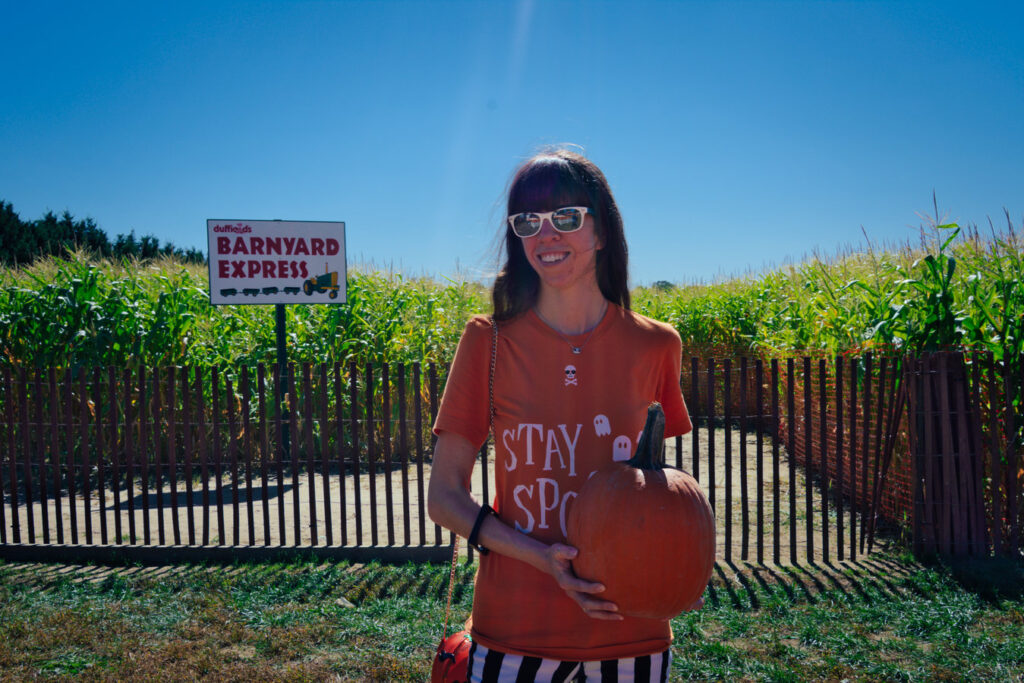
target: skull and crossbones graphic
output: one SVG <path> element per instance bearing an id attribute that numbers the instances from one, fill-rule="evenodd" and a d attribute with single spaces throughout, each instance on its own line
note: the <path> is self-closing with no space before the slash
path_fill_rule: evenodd
<path id="1" fill-rule="evenodd" d="M 565 377 L 564 386 L 578 386 L 578 381 L 576 375 L 576 369 L 574 365 L 567 365 L 564 370 Z"/>

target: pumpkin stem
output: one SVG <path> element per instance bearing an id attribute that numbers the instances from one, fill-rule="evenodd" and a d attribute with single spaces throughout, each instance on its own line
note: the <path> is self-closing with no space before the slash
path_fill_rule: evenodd
<path id="1" fill-rule="evenodd" d="M 664 450 L 665 415 L 660 403 L 652 402 L 649 406 L 645 426 L 638 442 L 636 454 L 626 463 L 632 467 L 643 470 L 660 470 L 665 467 Z"/>

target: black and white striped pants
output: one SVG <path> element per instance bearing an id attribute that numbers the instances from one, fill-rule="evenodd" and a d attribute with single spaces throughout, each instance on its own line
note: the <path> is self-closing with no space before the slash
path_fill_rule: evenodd
<path id="1" fill-rule="evenodd" d="M 468 675 L 469 683 L 528 683 L 535 682 L 567 683 L 575 681 L 600 681 L 604 683 L 663 683 L 667 681 L 671 659 L 670 650 L 651 655 L 614 660 L 581 662 L 549 660 L 541 658 L 508 654 L 488 649 L 474 641 L 470 651 Z"/>

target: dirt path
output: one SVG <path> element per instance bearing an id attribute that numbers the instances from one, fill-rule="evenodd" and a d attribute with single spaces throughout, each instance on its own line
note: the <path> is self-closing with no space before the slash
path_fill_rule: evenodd
<path id="1" fill-rule="evenodd" d="M 347 474 L 343 480 L 337 473 L 285 476 L 283 483 L 270 476 L 265 497 L 261 480 L 255 476 L 249 489 L 242 469 L 238 488 L 232 485 L 230 473 L 221 477 L 222 516 L 217 513 L 217 478 L 209 479 L 206 506 L 201 481 L 195 480 L 191 503 L 183 482 L 178 482 L 176 497 L 166 485 L 161 495 L 134 487 L 131 497 L 134 513 L 130 513 L 128 491 L 120 490 L 120 534 L 116 526 L 117 504 L 114 492 L 106 489 L 101 506 L 93 490 L 88 505 L 92 541 L 85 541 L 86 501 L 78 494 L 74 500 L 78 542 L 103 543 L 102 530 L 105 519 L 107 543 L 129 542 L 133 517 L 137 543 L 234 545 L 301 545 L 351 545 L 397 546 L 448 543 L 448 532 L 443 533 L 426 517 L 424 496 L 431 466 L 413 464 L 405 471 Z M 787 564 L 794 542 L 799 561 L 811 556 L 823 560 L 822 495 L 817 483 L 811 489 L 813 536 L 807 534 L 806 480 L 801 469 L 796 469 L 795 490 L 796 516 L 791 515 L 788 458 L 781 451 L 778 469 L 778 500 L 775 496 L 775 479 L 770 440 L 764 440 L 762 462 L 762 523 L 758 527 L 756 435 L 749 432 L 744 438 L 734 429 L 728 438 L 732 467 L 726 468 L 726 432 L 720 428 L 714 430 L 715 473 L 714 491 L 719 559 L 756 560 L 759 530 L 766 562 L 772 562 L 775 551 L 773 536 L 776 507 L 779 519 L 779 560 Z M 710 499 L 711 481 L 708 458 L 711 435 L 707 429 L 698 429 L 699 479 Z M 828 505 L 828 543 L 833 560 L 838 555 L 837 517 L 833 497 Z M 73 542 L 72 513 L 66 493 L 59 501 L 64 542 Z M 57 542 L 57 504 L 51 496 L 46 503 L 50 543 Z M 35 501 L 32 512 L 36 544 L 44 541 L 43 506 Z M 694 472 L 692 438 L 688 435 L 681 444 L 683 469 Z M 27 507 L 22 503 L 17 507 L 21 543 L 29 542 Z M 481 466 L 475 469 L 472 491 L 480 498 L 484 490 Z M 6 486 L 7 542 L 13 541 L 13 517 Z M 850 512 L 844 508 L 846 558 L 849 554 Z M 674 442 L 669 440 L 666 458 L 671 465 L 676 462 Z M 327 500 L 333 513 L 329 538 L 325 510 Z M 746 468 L 741 467 L 741 437 L 746 440 Z M 490 496 L 493 492 L 493 453 L 488 468 Z M 742 495 L 745 476 L 748 495 L 745 514 Z M 344 506 L 344 526 L 337 524 Z M 147 542 L 145 520 L 150 522 Z M 746 515 L 748 534 L 743 533 Z M 791 521 L 797 524 L 791 535 Z"/>

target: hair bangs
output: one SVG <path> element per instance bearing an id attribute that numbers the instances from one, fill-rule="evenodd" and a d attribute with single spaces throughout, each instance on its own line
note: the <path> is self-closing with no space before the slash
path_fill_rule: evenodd
<path id="1" fill-rule="evenodd" d="M 585 177 L 568 160 L 554 156 L 544 156 L 533 160 L 520 171 L 513 180 L 509 193 L 508 215 L 528 211 L 547 211 L 566 206 L 592 206 L 592 199 L 587 191 Z"/>

